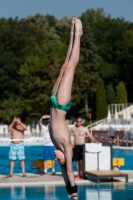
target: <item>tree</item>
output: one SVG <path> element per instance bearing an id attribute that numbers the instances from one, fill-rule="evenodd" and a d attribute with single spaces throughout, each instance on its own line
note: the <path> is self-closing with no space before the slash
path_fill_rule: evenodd
<path id="1" fill-rule="evenodd" d="M 107 88 L 106 92 L 107 98 L 107 100 L 108 104 L 112 104 L 115 103 L 115 92 L 112 86 L 113 85 L 108 85 Z"/>
<path id="2" fill-rule="evenodd" d="M 126 88 L 127 88 L 130 100 L 131 101 L 133 100 L 133 96 L 129 89 L 133 87 L 132 75 L 133 69 L 133 54 L 130 52 L 133 52 L 133 23 L 131 22 L 127 22 L 122 18 L 113 19 L 109 14 L 108 16 L 104 13 L 103 9 L 99 9 L 97 10 L 87 10 L 85 14 L 87 19 L 88 20 L 95 39 L 95 43 L 97 47 L 97 52 L 101 59 L 99 63 L 99 76 L 105 81 L 103 82 L 107 85 L 111 85 L 110 84 L 114 87 L 118 84 L 121 79 L 126 84 Z"/>
<path id="3" fill-rule="evenodd" d="M 30 33 L 31 29 L 23 22 L 19 22 L 17 18 L 13 20 L 11 17 L 9 20 L 0 20 L 0 25 L 1 29 L 0 34 L 0 44 L 1 42 L 0 51 L 0 72 L 1 76 L 0 83 L 0 91 L 1 89 L 0 97 L 0 101 L 4 100 L 8 98 L 15 98 L 17 97 L 15 96 L 19 94 L 19 84 L 21 80 L 18 74 L 18 71 L 20 67 L 23 63 L 26 55 L 29 51 L 30 47 L 31 47 L 33 42 L 31 42 L 30 37 Z M 24 32 L 26 28 L 27 32 Z"/>
<path id="4" fill-rule="evenodd" d="M 59 37 L 60 37 L 60 39 L 62 42 L 67 44 L 68 46 L 70 33 L 71 28 L 71 24 L 70 26 L 71 20 L 69 18 L 65 17 L 64 18 L 60 20 L 56 23 L 55 28 Z"/>
<path id="5" fill-rule="evenodd" d="M 36 45 L 35 50 L 36 54 L 32 54 L 27 56 L 25 63 L 21 67 L 19 71 L 20 76 L 25 77 L 23 82 L 21 83 L 20 88 L 22 94 L 23 94 L 25 105 L 25 109 L 27 113 L 26 119 L 29 121 L 36 119 L 36 120 L 42 115 L 45 113 L 49 113 L 49 100 L 54 83 L 58 75 L 63 62 L 65 45 L 63 44 L 59 41 L 54 45 L 49 43 L 45 43 L 40 46 Z"/>
<path id="6" fill-rule="evenodd" d="M 133 72 L 133 22 L 131 25 L 130 23 L 130 28 L 129 28 L 123 33 L 124 49 L 124 50 L 122 58 L 121 65 L 123 66 L 121 70 L 121 78 L 122 78 L 121 80 L 126 84 L 126 88 L 128 93 L 128 100 L 129 102 L 133 102 L 133 94 L 131 90 L 132 90 L 133 86 L 133 80 L 132 76 Z"/>
<path id="7" fill-rule="evenodd" d="M 97 120 L 103 119 L 103 118 L 107 117 L 107 104 L 106 95 L 104 83 L 102 79 L 99 79 L 96 92 L 96 116 Z"/>
<path id="8" fill-rule="evenodd" d="M 54 51 L 50 51 L 53 52 L 58 52 L 54 54 L 58 57 L 61 57 L 59 51 L 56 51 L 54 47 L 57 47 L 57 42 L 59 41 L 59 37 L 56 32 L 55 27 L 56 20 L 52 16 L 48 16 L 44 17 L 45 16 L 36 15 L 35 17 L 31 17 L 24 19 L 18 20 L 17 18 L 13 19 L 11 18 L 7 19 L 1 19 L 0 22 L 1 27 L 0 38 L 0 73 L 1 77 L 0 82 L 0 88 L 1 92 L 0 97 L 0 119 L 5 122 L 9 122 L 16 112 L 16 114 L 21 115 L 21 117 L 28 116 L 31 111 L 31 108 L 29 100 L 26 95 L 21 88 L 23 83 L 26 82 L 26 78 L 25 74 L 27 70 L 26 68 L 23 76 L 20 72 L 20 67 L 26 64 L 27 60 L 29 59 L 32 66 L 33 61 L 37 60 L 37 55 L 40 47 L 41 51 L 42 44 L 50 43 L 52 49 L 53 46 Z M 56 62 L 56 58 L 55 56 L 52 62 Z M 36 92 L 32 90 L 32 94 Z M 7 117 L 7 113 L 9 113 L 8 119 Z M 64 51 L 62 47 L 62 54 Z M 43 56 L 43 50 L 42 52 L 42 58 Z M 48 52 L 49 56 L 51 54 Z M 54 72 L 57 73 L 57 70 Z M 65 50 L 65 44 L 64 47 Z M 28 86 L 27 89 L 28 92 Z M 18 112 L 19 109 L 19 114 Z"/>
<path id="9" fill-rule="evenodd" d="M 81 73 L 82 78 L 82 82 L 84 83 L 82 91 L 83 92 L 82 95 L 84 94 L 84 104 L 86 116 L 89 117 L 89 103 L 88 99 L 92 97 L 91 96 L 92 92 L 96 89 L 96 86 L 98 78 L 98 61 L 97 48 L 95 44 L 95 41 L 91 30 L 87 16 L 84 13 L 81 17 L 81 20 L 83 24 L 83 35 L 81 39 L 81 56 L 83 57 L 82 66 L 82 75 Z"/>
<path id="10" fill-rule="evenodd" d="M 116 88 L 116 97 L 115 102 L 118 103 L 127 103 L 128 102 L 127 99 L 127 93 L 124 82 L 120 81 L 122 82 L 119 82 L 118 86 Z"/>
<path id="11" fill-rule="evenodd" d="M 37 42 L 38 43 L 43 41 L 41 40 L 50 41 L 55 41 L 60 38 L 59 37 L 56 31 L 55 27 L 57 22 L 58 22 L 55 18 L 54 16 L 48 15 L 44 16 L 39 14 L 34 15 L 36 16 L 29 16 L 29 17 L 25 19 L 25 21 L 33 30 L 32 34 L 36 40 Z"/>
<path id="12" fill-rule="evenodd" d="M 65 18 L 58 20 L 53 16 L 49 15 L 43 16 L 37 13 L 37 15 L 18 20 L 18 18 L 0 19 L 0 25 L 1 29 L 0 34 L 0 97 L 0 120 L 4 122 L 10 122 L 12 117 L 15 115 L 21 115 L 23 121 L 29 122 L 33 119 L 37 119 L 45 111 L 49 112 L 49 96 L 54 82 L 63 63 L 69 42 L 70 26 L 71 19 Z M 93 113 L 93 120 L 95 110 L 93 104 L 96 100 L 95 99 L 96 87 L 99 76 L 103 81 L 106 86 L 107 98 L 108 103 L 114 103 L 114 89 L 119 82 L 121 81 L 125 83 L 128 96 L 128 101 L 133 102 L 133 96 L 132 90 L 133 86 L 133 81 L 132 77 L 133 71 L 133 22 L 125 22 L 123 18 L 114 19 L 106 15 L 102 9 L 96 10 L 88 10 L 80 16 L 83 23 L 84 34 L 81 39 L 81 52 L 80 61 L 76 69 L 73 85 L 72 94 L 73 104 L 67 116 L 68 118 L 80 115 L 84 118 L 88 117 L 90 109 Z"/>

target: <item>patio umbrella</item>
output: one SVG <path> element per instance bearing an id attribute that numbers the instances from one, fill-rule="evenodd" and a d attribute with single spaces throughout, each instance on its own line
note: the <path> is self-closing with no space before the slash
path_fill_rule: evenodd
<path id="1" fill-rule="evenodd" d="M 111 118 L 111 114 L 109 109 L 108 112 L 107 119 L 110 120 Z"/>
<path id="2" fill-rule="evenodd" d="M 118 116 L 117 107 L 115 107 L 115 119 L 118 119 Z"/>

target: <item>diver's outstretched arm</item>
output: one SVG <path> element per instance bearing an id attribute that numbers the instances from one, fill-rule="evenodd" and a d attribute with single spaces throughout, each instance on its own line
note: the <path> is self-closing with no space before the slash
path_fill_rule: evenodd
<path id="1" fill-rule="evenodd" d="M 67 191 L 68 193 L 68 197 L 71 198 L 75 199 L 76 200 L 78 199 L 77 192 L 77 185 L 75 183 L 74 175 L 72 167 L 72 145 L 70 141 L 66 139 L 65 141 L 67 142 L 64 144 L 65 150 L 64 148 L 65 164 L 61 166 L 62 172 L 63 177 L 65 182 Z"/>

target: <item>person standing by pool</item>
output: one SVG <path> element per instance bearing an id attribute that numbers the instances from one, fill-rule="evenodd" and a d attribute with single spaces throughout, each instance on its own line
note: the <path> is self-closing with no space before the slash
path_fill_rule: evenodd
<path id="1" fill-rule="evenodd" d="M 40 118 L 39 122 L 40 128 L 41 126 L 41 131 L 43 134 L 43 144 L 44 146 L 43 151 L 44 167 L 44 173 L 42 174 L 46 175 L 47 173 L 47 161 L 49 157 L 51 158 L 52 162 L 52 175 L 55 175 L 55 157 L 54 152 L 55 148 L 51 140 L 49 131 L 50 117 L 49 115 L 44 115 Z M 45 125 L 43 125 L 43 122 L 41 121 L 45 120 L 46 127 Z"/>
<path id="2" fill-rule="evenodd" d="M 115 132 L 114 128 L 110 126 L 108 132 L 108 137 L 110 138 L 110 142 L 111 144 L 115 144 Z"/>
<path id="3" fill-rule="evenodd" d="M 50 116 L 51 114 L 50 130 L 51 138 L 57 150 L 55 152 L 56 158 L 58 162 L 59 162 L 61 167 L 62 173 L 66 186 L 67 191 L 68 193 L 68 197 L 76 200 L 78 199 L 77 190 L 77 186 L 75 183 L 74 175 L 72 167 L 72 145 L 71 143 L 69 130 L 65 119 L 66 114 L 69 110 L 71 106 L 72 102 L 71 98 L 71 94 L 73 79 L 76 67 L 79 61 L 80 49 L 80 39 L 83 33 L 82 28 L 82 24 L 80 20 L 76 18 L 72 18 L 70 37 L 70 41 L 65 61 L 60 71 L 60 73 L 55 83 L 52 91 L 52 95 L 50 98 Z"/>
<path id="4" fill-rule="evenodd" d="M 70 129 L 70 134 L 72 134 L 74 138 L 73 145 L 73 160 L 76 161 L 77 171 L 78 169 L 78 175 L 75 177 L 79 179 L 84 179 L 83 166 L 83 146 L 85 143 L 85 138 L 88 137 L 92 140 L 90 141 L 96 142 L 94 143 L 99 143 L 99 142 L 95 140 L 95 138 L 91 135 L 87 127 L 82 126 L 82 118 L 80 117 L 78 117 L 76 121 L 76 125 Z"/>
<path id="5" fill-rule="evenodd" d="M 24 161 L 25 157 L 24 148 L 24 142 L 23 144 L 24 138 L 24 131 L 28 129 L 27 128 L 26 125 L 22 123 L 20 118 L 18 117 L 14 117 L 14 118 L 11 124 L 9 125 L 8 130 L 11 134 L 10 153 L 9 151 L 10 167 L 10 174 L 6 176 L 8 177 L 8 178 L 13 176 L 13 173 L 15 161 L 18 157 L 19 161 L 20 159 L 20 163 L 22 171 L 22 177 L 26 177 L 25 170 L 25 165 Z"/>

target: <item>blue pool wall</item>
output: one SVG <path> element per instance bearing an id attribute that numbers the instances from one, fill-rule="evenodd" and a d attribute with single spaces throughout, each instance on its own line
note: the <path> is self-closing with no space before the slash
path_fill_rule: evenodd
<path id="1" fill-rule="evenodd" d="M 38 173 L 38 170 L 36 168 L 32 168 L 31 165 L 35 160 L 42 160 L 43 158 L 43 145 L 39 143 L 37 144 L 25 144 L 25 169 L 26 173 Z M 3 145 L 5 144 L 1 144 L 0 147 L 0 174 L 9 174 L 10 167 L 9 152 L 10 146 L 9 144 Z M 15 162 L 14 173 L 21 173 L 20 163 L 19 160 L 16 160 Z M 57 161 L 56 163 L 55 161 L 55 168 L 56 172 L 60 172 L 60 166 Z M 77 163 L 73 162 L 73 170 L 76 171 L 76 164 Z M 48 172 L 51 172 L 52 170 L 53 169 L 49 169 Z"/>
<path id="2" fill-rule="evenodd" d="M 26 155 L 25 164 L 25 169 L 26 173 L 38 173 L 38 170 L 34 168 L 35 169 L 31 168 L 31 164 L 36 160 L 42 160 L 43 158 L 43 147 L 41 143 L 36 144 L 26 144 L 25 147 L 25 157 Z M 120 148 L 114 147 L 113 150 L 113 158 L 124 158 L 125 164 L 124 166 L 119 167 L 119 170 L 133 170 L 133 150 L 130 146 L 130 148 Z M 0 144 L 0 174 L 8 174 L 10 169 L 9 150 L 9 144 Z M 15 162 L 14 174 L 15 173 L 21 173 L 20 163 L 17 159 Z M 56 161 L 55 169 L 56 167 L 56 172 L 60 172 L 60 166 Z M 73 170 L 76 171 L 77 171 L 75 162 L 73 162 Z M 49 169 L 49 172 L 51 172 L 51 169 Z"/>
<path id="3" fill-rule="evenodd" d="M 124 166 L 119 167 L 119 170 L 133 170 L 133 148 L 131 147 L 118 147 L 120 148 L 114 147 L 113 150 L 113 158 L 124 158 Z"/>

